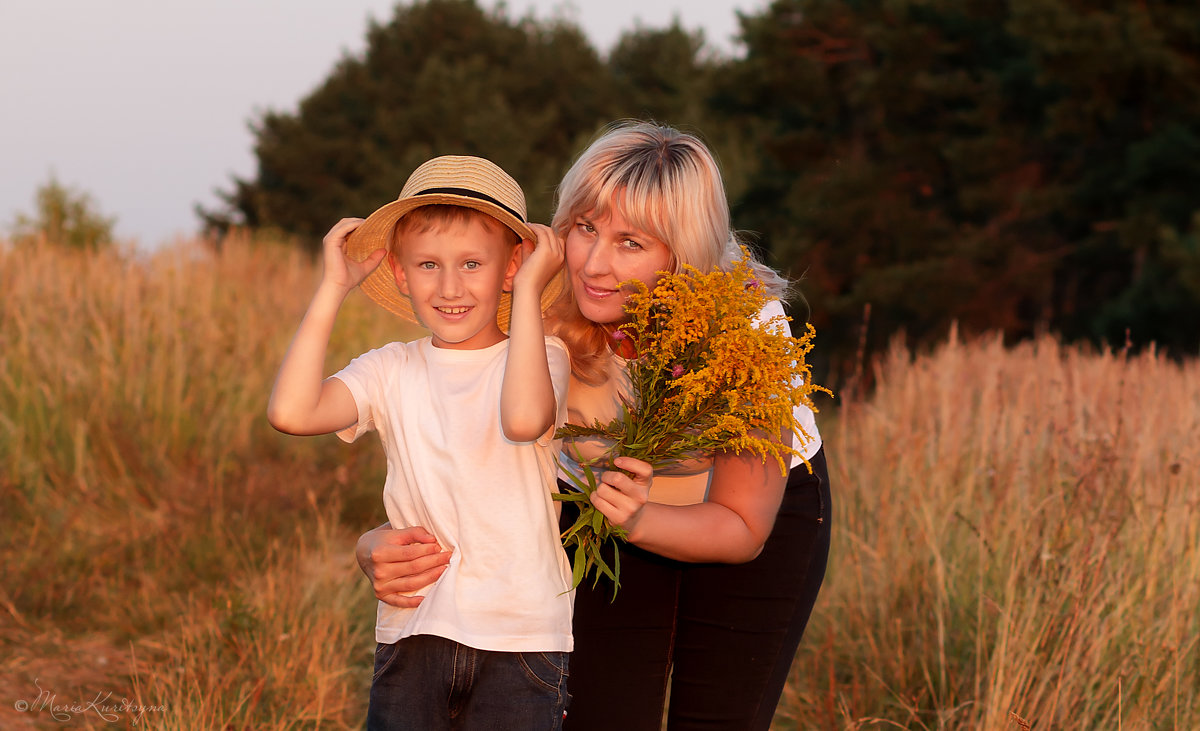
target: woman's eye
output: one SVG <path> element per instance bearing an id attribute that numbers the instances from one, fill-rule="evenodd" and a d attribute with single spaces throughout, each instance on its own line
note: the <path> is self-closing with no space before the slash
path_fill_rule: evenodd
<path id="1" fill-rule="evenodd" d="M 623 246 L 628 249 L 639 250 L 643 248 L 642 245 L 635 241 L 630 239 L 627 239 L 622 242 Z"/>
<path id="2" fill-rule="evenodd" d="M 581 221 L 576 224 L 579 229 L 586 233 L 591 234 L 595 234 L 595 228 L 591 224 L 587 222 Z"/>

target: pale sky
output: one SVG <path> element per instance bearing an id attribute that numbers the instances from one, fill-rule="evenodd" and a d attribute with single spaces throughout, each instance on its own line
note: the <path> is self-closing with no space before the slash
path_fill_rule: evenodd
<path id="1" fill-rule="evenodd" d="M 265 110 L 294 111 L 299 101 L 321 82 L 341 56 L 362 53 L 367 18 L 387 22 L 395 3 L 388 0 L 31 0 L 0 0 L 0 209 L 0 236 L 7 233 L 18 212 L 33 212 L 35 190 L 54 174 L 60 183 L 90 193 L 100 212 L 117 218 L 116 236 L 148 249 L 196 232 L 199 225 L 193 205 L 216 206 L 215 189 L 229 189 L 232 175 L 253 178 L 256 168 L 248 122 Z M 761 13 L 768 0 L 511 0 L 505 4 L 510 18 L 533 12 L 539 19 L 559 15 L 576 21 L 602 53 L 626 30 L 636 27 L 665 27 L 677 16 L 686 29 L 703 29 L 709 45 L 725 53 L 735 53 L 736 12 Z M 479 0 L 482 7 L 493 8 L 496 0 Z"/>

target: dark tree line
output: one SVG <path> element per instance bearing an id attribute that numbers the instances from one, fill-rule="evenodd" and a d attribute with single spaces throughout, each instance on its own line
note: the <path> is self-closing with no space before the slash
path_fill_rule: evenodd
<path id="1" fill-rule="evenodd" d="M 364 56 L 344 59 L 294 113 L 269 113 L 255 124 L 258 176 L 234 182 L 224 210 L 201 212 L 209 226 L 273 227 L 312 245 L 342 215 L 364 215 L 396 195 L 410 170 L 435 154 L 480 154 L 494 159 L 523 182 L 534 220 L 549 219 L 554 187 L 572 158 L 606 122 L 625 117 L 651 118 L 700 133 L 722 160 L 736 225 L 756 233 L 756 244 L 800 281 L 827 356 L 840 369 L 855 355 L 865 307 L 871 305 L 867 342 L 874 350 L 901 328 L 917 344 L 940 338 L 952 320 L 969 332 L 1000 328 L 1016 339 L 1044 329 L 1099 342 L 1156 343 L 1184 356 L 1200 349 L 1200 5 L 1190 1 L 1102 2 L 1098 0 L 776 0 L 762 13 L 741 17 L 743 54 L 731 59 L 712 54 L 701 35 L 681 28 L 634 29 L 603 57 L 572 24 L 491 15 L 470 0 L 430 0 L 399 5 L 389 23 L 371 25 Z"/>

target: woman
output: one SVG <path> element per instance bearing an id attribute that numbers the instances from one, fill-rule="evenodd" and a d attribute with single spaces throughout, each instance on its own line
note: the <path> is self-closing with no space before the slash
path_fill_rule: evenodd
<path id="1" fill-rule="evenodd" d="M 812 464 L 812 472 L 797 458 L 785 479 L 774 464 L 749 454 L 721 453 L 678 474 L 653 474 L 644 463 L 621 457 L 614 464 L 630 472 L 606 471 L 593 502 L 615 522 L 631 529 L 632 546 L 621 554 L 621 588 L 614 601 L 604 581 L 593 590 L 587 581 L 577 590 L 574 621 L 575 650 L 571 657 L 568 729 L 659 729 L 670 678 L 669 728 L 767 729 L 824 575 L 829 543 L 829 486 L 824 456 L 811 411 L 801 407 L 795 415 L 812 440 L 798 447 Z M 624 322 L 625 280 L 653 283 L 659 270 L 678 271 L 685 263 L 703 271 L 732 265 L 742 251 L 730 228 L 728 207 L 717 164 L 700 140 L 669 128 L 636 122 L 615 127 L 595 141 L 570 168 L 560 187 L 552 228 L 565 242 L 568 288 L 547 316 L 547 327 L 566 341 L 572 353 L 573 376 L 568 394 L 568 420 L 574 423 L 604 422 L 619 413 L 619 395 L 628 387 L 624 354 L 611 333 Z M 359 541 L 358 558 L 382 600 L 407 606 L 421 599 L 401 596 L 438 577 L 447 558 L 422 528 L 393 531 L 383 528 L 365 534 Z M 579 471 L 569 456 L 598 457 L 604 445 L 584 442 L 564 448 L 564 469 Z M 758 279 L 778 296 L 787 283 L 771 270 L 755 262 Z M 776 300 L 761 313 L 765 318 L 782 311 Z"/>

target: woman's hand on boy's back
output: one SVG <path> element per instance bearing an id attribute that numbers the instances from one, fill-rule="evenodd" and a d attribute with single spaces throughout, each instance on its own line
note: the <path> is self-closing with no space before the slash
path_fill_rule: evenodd
<path id="1" fill-rule="evenodd" d="M 361 218 L 343 218 L 332 227 L 323 239 L 323 254 L 324 266 L 322 283 L 332 286 L 347 292 L 360 284 L 380 263 L 387 254 L 386 249 L 377 249 L 361 262 L 356 262 L 345 255 L 345 246 L 349 235 L 365 221 Z"/>
<path id="2" fill-rule="evenodd" d="M 520 243 L 522 251 L 521 264 L 513 280 L 514 294 L 519 288 L 529 287 L 540 296 L 545 287 L 561 269 L 564 259 L 564 244 L 562 239 L 555 234 L 551 228 L 542 224 L 530 224 L 538 238 L 536 242 L 525 240 Z"/>

